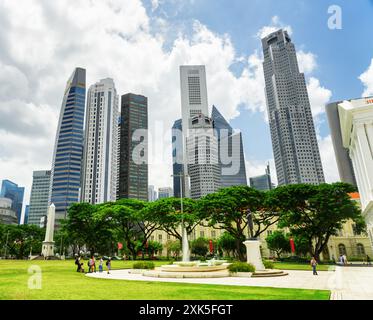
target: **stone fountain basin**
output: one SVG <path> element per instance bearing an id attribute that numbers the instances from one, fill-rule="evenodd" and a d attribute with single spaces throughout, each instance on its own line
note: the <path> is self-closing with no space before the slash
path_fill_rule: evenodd
<path id="1" fill-rule="evenodd" d="M 226 270 L 228 266 L 227 264 L 215 265 L 210 265 L 212 266 L 206 265 L 195 265 L 187 266 L 179 265 L 175 264 L 177 265 L 164 265 L 159 268 L 161 271 L 170 272 L 206 272 L 217 271 Z"/>

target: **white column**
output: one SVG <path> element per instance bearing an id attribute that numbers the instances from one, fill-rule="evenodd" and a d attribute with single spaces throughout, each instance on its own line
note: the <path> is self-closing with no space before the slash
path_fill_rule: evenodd
<path id="1" fill-rule="evenodd" d="M 260 241 L 258 240 L 248 240 L 242 243 L 244 243 L 246 247 L 247 258 L 247 262 L 255 266 L 256 271 L 263 270 L 265 270 L 264 263 L 263 265 L 260 249 Z"/>

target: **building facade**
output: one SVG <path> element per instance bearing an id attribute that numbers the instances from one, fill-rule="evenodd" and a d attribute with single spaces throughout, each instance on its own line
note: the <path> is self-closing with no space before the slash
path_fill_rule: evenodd
<path id="1" fill-rule="evenodd" d="M 87 96 L 87 102 L 85 128 L 83 165 L 81 200 L 92 204 L 102 203 L 116 200 L 117 194 L 118 166 L 118 119 L 119 115 L 118 104 L 118 96 L 115 87 L 114 81 L 110 78 L 106 78 L 101 80 L 90 87 Z"/>
<path id="2" fill-rule="evenodd" d="M 174 196 L 173 189 L 170 187 L 163 187 L 158 189 L 158 199 L 165 198 L 173 197 Z"/>
<path id="3" fill-rule="evenodd" d="M 324 177 L 308 94 L 304 74 L 299 71 L 295 47 L 286 31 L 279 30 L 262 39 L 262 43 L 264 58 L 263 67 L 264 71 L 266 99 L 274 157 L 278 181 L 279 185 L 303 183 L 315 184 L 324 183 Z"/>
<path id="4" fill-rule="evenodd" d="M 265 171 L 265 174 L 263 175 L 252 177 L 249 178 L 250 183 L 250 187 L 262 191 L 267 191 L 273 189 L 273 185 L 271 180 L 270 169 L 269 164 L 268 164 Z"/>
<path id="5" fill-rule="evenodd" d="M 342 101 L 330 103 L 326 107 L 326 111 L 334 150 L 340 179 L 343 182 L 352 184 L 357 186 L 356 180 L 352 163 L 349 153 L 348 149 L 343 146 L 342 137 L 338 107 L 338 104 L 344 102 Z"/>
<path id="6" fill-rule="evenodd" d="M 56 136 L 52 165 L 49 204 L 54 203 L 55 207 L 55 217 L 56 225 L 59 226 L 59 221 L 67 217 L 67 209 L 73 203 L 78 202 L 80 198 L 81 172 L 83 148 L 83 129 L 85 106 L 86 80 L 86 70 L 81 68 L 76 68 L 67 82 L 63 98 Z"/>
<path id="7" fill-rule="evenodd" d="M 118 186 L 118 198 L 132 198 L 147 201 L 148 199 L 148 110 L 148 102 L 147 97 L 130 93 L 121 96 L 121 112 L 120 135 L 119 183 Z"/>
<path id="8" fill-rule="evenodd" d="M 345 101 L 339 104 L 338 107 L 342 137 L 343 147 L 348 149 L 350 158 L 352 162 L 357 184 L 361 199 L 361 208 L 367 224 L 367 230 L 373 247 L 373 97 L 364 98 Z"/>
<path id="9" fill-rule="evenodd" d="M 183 170 L 183 147 L 182 124 L 182 119 L 177 119 L 174 123 L 172 127 L 172 149 L 173 171 L 173 184 L 174 196 L 180 198 L 181 190 L 180 190 L 182 186 L 180 181 Z"/>
<path id="10" fill-rule="evenodd" d="M 183 191 L 186 197 L 190 197 L 190 186 L 187 178 L 188 174 L 188 155 L 186 143 L 186 140 L 189 135 L 191 122 L 190 119 L 201 114 L 208 115 L 208 105 L 207 90 L 205 66 L 201 65 L 188 65 L 184 66 L 180 66 L 180 80 L 181 102 L 182 124 L 183 162 L 182 172 L 185 177 L 183 187 Z"/>
<path id="11" fill-rule="evenodd" d="M 40 226 L 40 221 L 43 216 L 47 216 L 49 195 L 49 191 L 51 180 L 51 170 L 41 170 L 39 171 L 33 171 L 33 179 L 31 191 L 30 196 L 30 201 L 28 221 L 27 223 L 30 224 Z"/>
<path id="12" fill-rule="evenodd" d="M 0 223 L 4 224 L 8 224 L 17 225 L 18 221 L 16 212 L 12 209 L 12 200 L 8 198 L 0 197 Z"/>
<path id="13" fill-rule="evenodd" d="M 219 111 L 214 105 L 212 108 L 211 119 L 213 120 L 214 132 L 218 140 L 218 146 L 219 162 L 221 174 L 221 182 L 220 180 L 221 187 L 226 187 L 238 185 L 247 185 L 246 170 L 245 160 L 243 146 L 242 136 L 241 132 L 236 133 Z"/>
<path id="14" fill-rule="evenodd" d="M 151 202 L 156 201 L 157 199 L 157 192 L 155 191 L 155 187 L 153 185 L 149 185 L 148 188 L 148 201 Z"/>
<path id="15" fill-rule="evenodd" d="M 186 145 L 187 149 L 188 172 L 190 177 L 190 197 L 193 199 L 198 199 L 210 193 L 218 191 L 221 186 L 221 173 L 218 158 L 218 142 L 213 130 L 213 123 L 212 119 L 202 114 L 200 114 L 191 118 L 189 126 L 190 130 Z"/>
<path id="16" fill-rule="evenodd" d="M 16 214 L 18 224 L 21 222 L 22 212 L 24 193 L 24 187 L 20 187 L 15 183 L 9 180 L 3 180 L 0 195 L 0 197 L 7 198 L 11 200 L 12 200 L 11 208 Z"/>

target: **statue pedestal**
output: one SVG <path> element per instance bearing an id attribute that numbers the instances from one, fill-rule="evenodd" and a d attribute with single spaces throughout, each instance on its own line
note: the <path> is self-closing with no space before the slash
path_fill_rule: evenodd
<path id="1" fill-rule="evenodd" d="M 248 240 L 242 243 L 244 243 L 246 247 L 247 258 L 247 262 L 250 263 L 255 266 L 255 267 L 257 271 L 261 270 L 265 270 L 265 268 L 263 264 L 261 255 L 260 250 L 260 241 L 258 240 Z"/>
<path id="2" fill-rule="evenodd" d="M 42 248 L 42 254 L 44 257 L 45 258 L 54 256 L 54 241 L 43 241 Z"/>

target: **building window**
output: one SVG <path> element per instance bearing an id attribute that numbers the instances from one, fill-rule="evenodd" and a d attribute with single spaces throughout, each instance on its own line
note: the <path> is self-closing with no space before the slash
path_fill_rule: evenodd
<path id="1" fill-rule="evenodd" d="M 360 243 L 358 243 L 357 246 L 357 255 L 360 256 L 365 255 L 365 252 L 364 245 Z"/>
<path id="2" fill-rule="evenodd" d="M 338 246 L 340 256 L 341 255 L 346 255 L 346 248 L 344 244 L 339 244 Z"/>
<path id="3" fill-rule="evenodd" d="M 158 236 L 158 241 L 161 242 L 162 242 L 162 236 L 160 233 Z"/>

